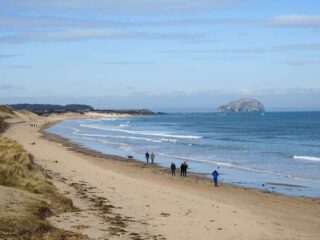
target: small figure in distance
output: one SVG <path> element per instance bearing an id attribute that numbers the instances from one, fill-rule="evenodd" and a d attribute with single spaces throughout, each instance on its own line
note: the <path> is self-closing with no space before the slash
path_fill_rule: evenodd
<path id="1" fill-rule="evenodd" d="M 211 175 L 212 175 L 214 184 L 215 187 L 219 186 L 218 185 L 218 178 L 219 174 L 217 170 L 214 170 Z"/>
<path id="2" fill-rule="evenodd" d="M 172 176 L 173 176 L 177 175 L 175 174 L 176 168 L 176 166 L 172 161 L 171 166 L 171 172 Z"/>
<path id="3" fill-rule="evenodd" d="M 185 172 L 184 176 L 188 176 L 187 175 L 188 164 L 184 161 L 184 163 L 183 163 L 185 167 Z"/>
<path id="4" fill-rule="evenodd" d="M 186 172 L 185 174 L 186 170 L 185 167 L 186 167 L 184 163 L 182 163 L 180 167 L 181 176 L 186 176 Z"/>
<path id="5" fill-rule="evenodd" d="M 151 161 L 152 165 L 154 162 L 155 156 L 156 155 L 152 152 L 150 156 Z"/>
<path id="6" fill-rule="evenodd" d="M 148 152 L 148 150 L 145 154 L 145 157 L 148 165 L 149 160 L 149 156 L 150 156 Z"/>

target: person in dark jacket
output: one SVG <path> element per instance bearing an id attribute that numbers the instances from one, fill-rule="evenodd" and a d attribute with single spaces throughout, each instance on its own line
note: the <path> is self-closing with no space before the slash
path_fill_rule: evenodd
<path id="1" fill-rule="evenodd" d="M 185 161 L 183 164 L 184 164 L 185 168 L 184 176 L 188 175 L 187 174 L 188 165 Z"/>
<path id="2" fill-rule="evenodd" d="M 215 170 L 214 170 L 211 175 L 212 175 L 214 184 L 215 187 L 219 186 L 218 185 L 218 179 L 219 173 Z"/>
<path id="3" fill-rule="evenodd" d="M 148 150 L 145 154 L 145 157 L 148 164 L 149 161 L 149 155 L 150 157 Z"/>
<path id="4" fill-rule="evenodd" d="M 175 174 L 176 168 L 176 166 L 172 161 L 171 166 L 171 172 L 172 176 L 173 176 L 177 175 Z"/>
<path id="5" fill-rule="evenodd" d="M 181 176 L 185 176 L 185 166 L 183 162 L 180 167 L 180 174 Z"/>

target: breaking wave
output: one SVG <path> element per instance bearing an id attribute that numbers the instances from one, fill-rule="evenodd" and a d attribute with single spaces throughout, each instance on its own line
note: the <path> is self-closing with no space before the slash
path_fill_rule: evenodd
<path id="1" fill-rule="evenodd" d="M 320 162 L 320 157 L 304 156 L 295 155 L 294 157 L 293 155 L 293 159 L 302 160 L 309 161 Z"/>
<path id="2" fill-rule="evenodd" d="M 109 128 L 95 125 L 81 124 L 79 125 L 82 127 L 90 128 L 107 131 L 122 132 L 135 135 L 155 136 L 160 137 L 168 138 L 187 139 L 199 139 L 203 138 L 203 136 L 187 135 L 180 135 L 170 134 L 162 132 L 152 131 L 135 131 L 122 129 L 114 128 Z"/>

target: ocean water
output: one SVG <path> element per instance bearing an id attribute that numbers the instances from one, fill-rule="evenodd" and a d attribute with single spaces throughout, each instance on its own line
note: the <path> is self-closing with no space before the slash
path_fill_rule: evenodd
<path id="1" fill-rule="evenodd" d="M 184 160 L 188 163 L 190 171 L 206 174 L 209 178 L 211 172 L 219 167 L 220 179 L 225 182 L 253 188 L 257 188 L 291 195 L 320 197 L 320 112 L 272 112 L 263 114 L 257 113 L 183 113 L 149 116 L 66 120 L 50 127 L 47 131 L 64 137 L 85 147 L 105 153 L 123 156 L 132 155 L 139 161 L 145 161 L 144 156 L 146 151 L 153 151 L 156 156 L 155 160 L 157 164 L 169 167 L 171 162 L 175 162 L 178 168 Z"/>

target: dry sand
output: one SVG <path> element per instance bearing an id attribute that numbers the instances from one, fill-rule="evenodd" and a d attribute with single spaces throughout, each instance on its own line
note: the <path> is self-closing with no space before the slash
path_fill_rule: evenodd
<path id="1" fill-rule="evenodd" d="M 179 176 L 171 177 L 168 170 L 154 166 L 110 156 L 105 156 L 90 151 L 86 151 L 51 135 L 44 137 L 40 130 L 45 124 L 66 118 L 83 116 L 66 115 L 49 117 L 33 117 L 25 122 L 13 121 L 11 126 L 4 135 L 16 140 L 35 156 L 35 162 L 45 168 L 48 175 L 56 186 L 72 200 L 79 211 L 64 214 L 50 218 L 50 222 L 57 227 L 85 234 L 91 239 L 221 239 L 320 239 L 320 203 L 319 199 L 291 197 L 268 193 L 256 190 L 237 187 L 224 184 L 218 188 L 214 188 L 209 180 L 199 175 L 193 174 L 185 178 Z M 37 124 L 37 127 L 29 127 L 30 122 Z"/>

